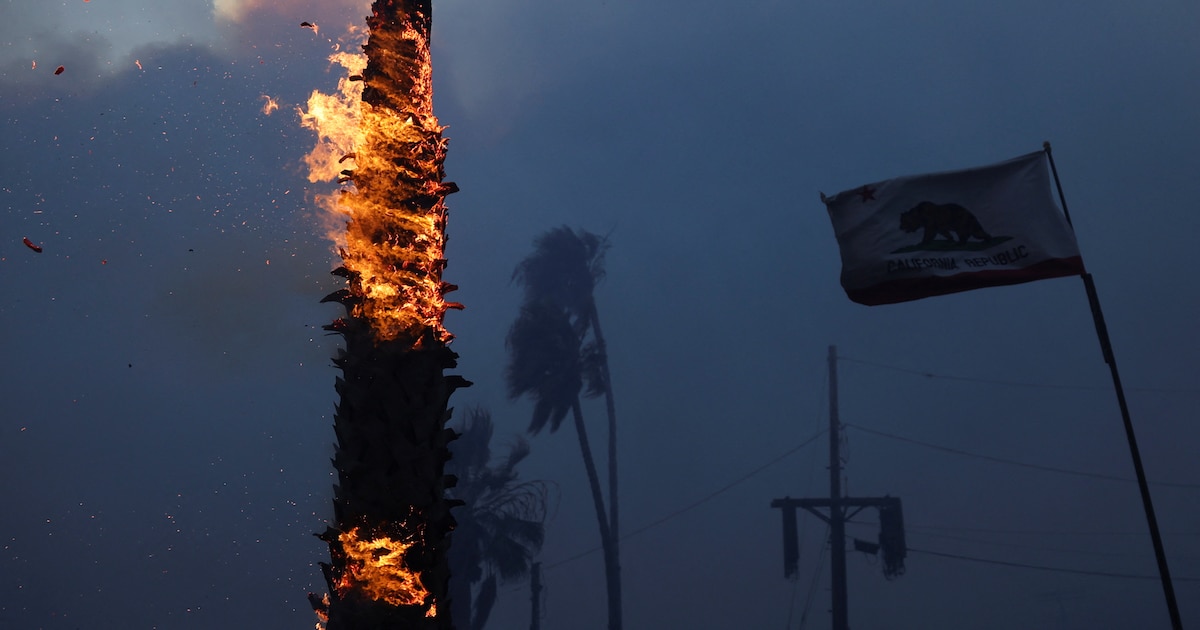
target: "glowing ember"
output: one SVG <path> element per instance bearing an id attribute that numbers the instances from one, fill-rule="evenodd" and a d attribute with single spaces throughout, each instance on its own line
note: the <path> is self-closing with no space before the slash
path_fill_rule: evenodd
<path id="1" fill-rule="evenodd" d="M 318 620 L 315 626 L 315 630 L 326 630 L 328 621 L 328 610 L 331 602 L 327 593 L 314 602 L 314 607 Z"/>
<path id="2" fill-rule="evenodd" d="M 412 546 L 411 542 L 400 541 L 384 536 L 366 539 L 360 538 L 358 528 L 342 533 L 338 539 L 347 558 L 346 571 L 337 585 L 340 596 L 353 589 L 358 589 L 372 599 L 382 601 L 395 606 L 424 606 L 431 595 L 420 582 L 419 574 L 405 567 L 405 555 Z M 430 602 L 426 617 L 434 617 L 437 609 Z"/>

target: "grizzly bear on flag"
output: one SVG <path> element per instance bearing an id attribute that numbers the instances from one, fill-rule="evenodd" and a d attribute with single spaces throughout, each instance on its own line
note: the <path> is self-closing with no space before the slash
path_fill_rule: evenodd
<path id="1" fill-rule="evenodd" d="M 956 203 L 939 204 L 927 201 L 923 201 L 900 215 L 900 228 L 908 234 L 922 228 L 925 230 L 920 245 L 930 245 L 940 235 L 952 241 L 956 238 L 959 243 L 965 243 L 971 238 L 977 238 L 984 242 L 991 240 L 991 235 L 985 231 L 976 217 L 964 207 Z"/>

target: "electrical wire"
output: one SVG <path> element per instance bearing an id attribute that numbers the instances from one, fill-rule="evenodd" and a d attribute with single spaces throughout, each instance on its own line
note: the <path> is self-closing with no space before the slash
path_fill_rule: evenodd
<path id="1" fill-rule="evenodd" d="M 1048 472 L 1130 483 L 1136 483 L 1136 480 L 1124 477 L 1053 467 L 990 456 L 922 441 L 849 423 L 843 423 L 843 426 L 866 433 L 953 454 L 999 463 Z M 1200 489 L 1200 484 L 1152 481 L 1149 484 L 1157 486 L 1190 489 Z"/>
<path id="2" fill-rule="evenodd" d="M 1088 386 L 1012 381 L 942 374 L 838 355 L 838 361 L 858 364 L 905 373 L 917 375 L 932 379 L 955 380 L 959 381 L 1010 386 L 1048 389 L 1112 391 L 1112 386 Z M 1195 395 L 1200 394 L 1200 390 L 1168 388 L 1126 387 L 1127 391 L 1134 391 L 1156 393 L 1191 394 Z"/>
<path id="3" fill-rule="evenodd" d="M 1104 577 L 1156 580 L 1161 580 L 1160 576 L 1154 575 L 1143 575 L 1052 567 L 981 558 L 919 549 L 908 547 L 908 552 L 981 563 L 1053 572 Z M 1172 580 L 1178 582 L 1200 582 L 1200 578 L 1172 576 Z"/>
<path id="4" fill-rule="evenodd" d="M 810 583 L 804 606 L 798 628 L 798 630 L 803 630 L 806 626 L 813 599 L 820 583 L 819 577 L 823 572 L 826 555 L 829 548 L 828 544 L 820 546 L 821 548 L 813 577 Z M 830 527 L 827 525 L 825 535 L 827 541 L 830 531 Z"/>
<path id="5" fill-rule="evenodd" d="M 979 528 L 934 526 L 906 524 L 906 529 L 913 531 L 928 530 L 939 531 L 983 533 L 1017 535 L 1055 535 L 1076 537 L 1081 536 L 1134 536 L 1141 537 L 1148 536 L 1148 532 L 1144 531 L 1136 532 L 1072 532 L 1048 530 L 1011 530 Z M 1200 531 L 1195 532 L 1163 532 L 1163 536 L 1200 536 Z"/>
<path id="6" fill-rule="evenodd" d="M 624 541 L 675 518 L 711 500 L 717 496 L 757 475 L 773 465 L 794 454 L 818 439 L 825 431 L 821 430 L 814 435 L 764 464 L 739 477 L 693 502 L 651 522 L 623 534 L 619 537 L 619 541 Z M 587 556 L 600 550 L 601 546 L 597 545 L 561 560 L 543 565 L 543 570 L 549 570 Z"/>
<path id="7" fill-rule="evenodd" d="M 1043 552 L 1083 554 L 1093 557 L 1099 556 L 1118 557 L 1129 557 L 1131 553 L 1126 553 L 1107 551 L 1099 551 L 1095 549 L 1075 549 L 1056 547 L 1049 547 L 1008 542 L 987 540 L 977 538 L 925 532 L 921 532 L 911 527 L 907 527 L 909 537 L 919 536 L 964 542 L 980 545 L 985 545 Z M 855 525 L 866 525 L 862 523 L 851 523 Z"/>
<path id="8" fill-rule="evenodd" d="M 791 630 L 793 617 L 795 609 L 796 601 L 799 590 L 799 579 L 792 579 L 793 586 L 791 595 L 789 599 L 788 615 L 784 630 Z"/>

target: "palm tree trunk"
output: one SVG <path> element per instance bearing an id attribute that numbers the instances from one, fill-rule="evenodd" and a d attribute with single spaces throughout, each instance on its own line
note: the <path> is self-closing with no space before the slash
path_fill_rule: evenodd
<path id="1" fill-rule="evenodd" d="M 468 382 L 443 371 L 456 365 L 457 355 L 445 346 L 450 337 L 442 326 L 447 286 L 442 281 L 446 210 L 442 199 L 457 187 L 442 183 L 445 142 L 433 113 L 428 43 L 431 13 L 430 0 L 375 0 L 367 24 L 370 31 L 362 97 L 361 142 L 355 147 L 354 190 L 340 197 L 350 216 L 342 267 L 333 273 L 347 278 L 349 286 L 325 298 L 346 305 L 347 317 L 325 327 L 345 336 L 345 348 L 333 362 L 344 372 L 335 385 L 340 398 L 333 421 L 337 440 L 333 463 L 337 472 L 333 524 L 318 536 L 329 545 L 331 562 L 322 566 L 329 590 L 328 598 L 313 605 L 327 620 L 327 630 L 453 630 L 448 594 L 448 534 L 455 524 L 444 491 L 447 484 L 444 469 L 454 432 L 446 428 L 449 395 Z"/>
<path id="2" fill-rule="evenodd" d="M 335 385 L 341 399 L 335 413 L 336 452 L 333 461 L 339 480 L 334 489 L 334 525 L 318 536 L 330 546 L 331 562 L 322 566 L 329 587 L 328 630 L 382 630 L 395 628 L 441 630 L 452 629 L 447 593 L 449 576 L 447 535 L 453 524 L 444 494 L 444 467 L 453 433 L 445 429 L 448 399 L 453 390 L 465 384 L 461 377 L 442 375 L 445 368 L 454 367 L 456 355 L 445 348 L 415 351 L 407 343 L 379 343 L 367 330 L 346 333 L 346 348 L 335 362 L 344 372 Z M 391 544 L 356 550 L 353 544 L 365 540 L 409 543 L 379 579 L 369 571 L 370 561 L 397 548 Z M 414 573 L 417 599 L 406 599 L 395 578 L 398 571 Z M 346 537 L 349 532 L 361 532 L 356 542 Z"/>
<path id="3" fill-rule="evenodd" d="M 601 354 L 600 367 L 604 384 L 604 391 L 608 424 L 609 492 L 610 529 L 614 537 L 619 540 L 618 491 L 617 442 L 617 429 L 614 398 L 608 365 L 606 343 L 603 335 L 594 301 L 591 306 L 591 314 L 590 318 L 596 345 L 599 349 Z"/>
<path id="4" fill-rule="evenodd" d="M 605 566 L 606 588 L 608 603 L 608 630 L 620 630 L 622 626 L 619 571 L 619 563 L 615 552 L 615 541 L 611 531 L 597 471 L 590 447 L 578 397 L 572 405 L 572 414 L 592 494 L 600 531 L 601 543 Z"/>
<path id="5" fill-rule="evenodd" d="M 460 542 L 467 533 L 463 531 L 461 510 L 470 508 L 459 508 L 456 519 L 460 525 L 451 536 L 452 552 L 449 556 L 449 566 L 452 577 L 449 583 L 447 592 L 451 614 L 459 628 L 473 628 L 472 601 L 472 584 L 469 577 L 473 566 L 477 571 L 481 560 L 473 554 L 473 550 Z"/>
<path id="6" fill-rule="evenodd" d="M 601 353 L 600 367 L 602 371 L 608 426 L 609 517 L 609 528 L 611 536 L 611 571 L 613 575 L 609 580 L 616 595 L 610 595 L 610 610 L 615 605 L 618 621 L 618 628 L 621 624 L 622 610 L 621 601 L 619 511 L 617 448 L 617 429 L 614 397 L 608 365 L 606 345 L 594 300 L 590 305 L 590 317 L 595 342 Z"/>

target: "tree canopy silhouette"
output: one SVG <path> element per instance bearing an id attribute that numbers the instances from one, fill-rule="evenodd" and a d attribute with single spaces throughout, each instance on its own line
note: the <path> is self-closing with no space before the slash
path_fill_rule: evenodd
<path id="1" fill-rule="evenodd" d="M 447 464 L 446 471 L 457 476 L 457 484 L 449 493 L 452 498 L 463 501 L 464 505 L 453 511 L 458 524 L 451 536 L 450 558 L 451 574 L 450 593 L 453 619 L 465 630 L 482 630 L 497 599 L 498 584 L 519 579 L 529 574 L 532 558 L 540 551 L 544 538 L 544 523 L 548 508 L 549 485 L 541 481 L 520 481 L 515 467 L 530 454 L 529 443 L 519 437 L 498 462 L 493 463 L 491 445 L 494 429 L 490 414 L 486 409 L 477 407 L 467 411 L 462 424 L 460 437 L 451 444 L 452 459 Z"/>
<path id="2" fill-rule="evenodd" d="M 535 239 L 533 252 L 518 264 L 512 278 L 524 288 L 523 305 L 508 334 L 509 361 L 505 373 L 509 396 L 514 399 L 526 396 L 535 402 L 529 432 L 535 435 L 548 425 L 552 433 L 557 430 L 569 410 L 572 414 L 598 520 L 605 563 L 610 630 L 620 630 L 622 624 L 619 549 L 617 431 L 614 400 L 608 366 L 606 348 L 594 296 L 596 285 L 604 276 L 604 257 L 609 245 L 606 238 L 564 226 L 544 232 Z M 592 397 L 604 394 L 608 421 L 609 502 L 607 511 L 582 414 L 580 394 Z"/>

